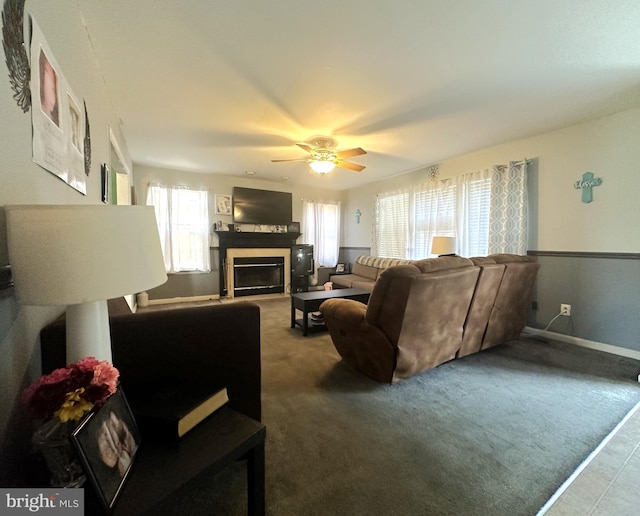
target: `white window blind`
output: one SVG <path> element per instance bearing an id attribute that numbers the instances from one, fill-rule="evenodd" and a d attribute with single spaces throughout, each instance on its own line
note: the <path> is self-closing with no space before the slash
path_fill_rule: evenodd
<path id="1" fill-rule="evenodd" d="M 488 254 L 491 199 L 491 175 L 489 170 L 464 175 L 460 179 L 459 190 L 457 228 L 457 241 L 458 253 L 463 256 L 484 256 Z"/>
<path id="2" fill-rule="evenodd" d="M 410 197 L 408 192 L 381 194 L 376 198 L 375 223 L 373 241 L 373 254 L 377 256 L 395 258 L 406 258 L 409 246 L 409 205 Z"/>

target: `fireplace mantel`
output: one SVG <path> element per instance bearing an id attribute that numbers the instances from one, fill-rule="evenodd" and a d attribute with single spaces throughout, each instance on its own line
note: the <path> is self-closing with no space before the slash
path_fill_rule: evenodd
<path id="1" fill-rule="evenodd" d="M 296 240 L 301 234 L 292 232 L 284 233 L 250 232 L 215 231 L 219 239 L 220 250 L 233 247 L 234 248 L 241 248 L 290 247 L 296 244 Z"/>

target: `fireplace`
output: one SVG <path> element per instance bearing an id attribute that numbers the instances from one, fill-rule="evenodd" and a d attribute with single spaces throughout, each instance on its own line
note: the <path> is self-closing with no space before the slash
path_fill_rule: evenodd
<path id="1" fill-rule="evenodd" d="M 236 257 L 233 261 L 233 266 L 234 286 L 233 293 L 234 297 L 253 295 L 276 293 L 284 293 L 284 257 Z"/>
<path id="2" fill-rule="evenodd" d="M 285 272 L 290 270 L 291 266 L 290 248 L 230 248 L 226 251 L 225 270 L 226 298 L 274 293 L 286 293 L 288 288 L 289 274 Z"/>

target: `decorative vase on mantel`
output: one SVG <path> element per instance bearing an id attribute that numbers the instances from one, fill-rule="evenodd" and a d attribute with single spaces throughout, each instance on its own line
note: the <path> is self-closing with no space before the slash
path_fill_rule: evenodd
<path id="1" fill-rule="evenodd" d="M 81 487 L 86 479 L 82 466 L 71 441 L 71 435 L 75 427 L 75 422 L 69 421 L 64 423 L 53 417 L 38 428 L 33 435 L 32 442 L 36 450 L 41 453 L 45 460 L 50 474 L 50 482 L 52 487 L 74 488 Z"/>

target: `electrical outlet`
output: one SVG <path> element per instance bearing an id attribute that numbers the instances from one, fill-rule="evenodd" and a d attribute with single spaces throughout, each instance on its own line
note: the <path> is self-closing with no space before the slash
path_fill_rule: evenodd
<path id="1" fill-rule="evenodd" d="M 560 307 L 560 314 L 563 316 L 571 316 L 571 305 L 569 304 L 561 304 Z"/>

